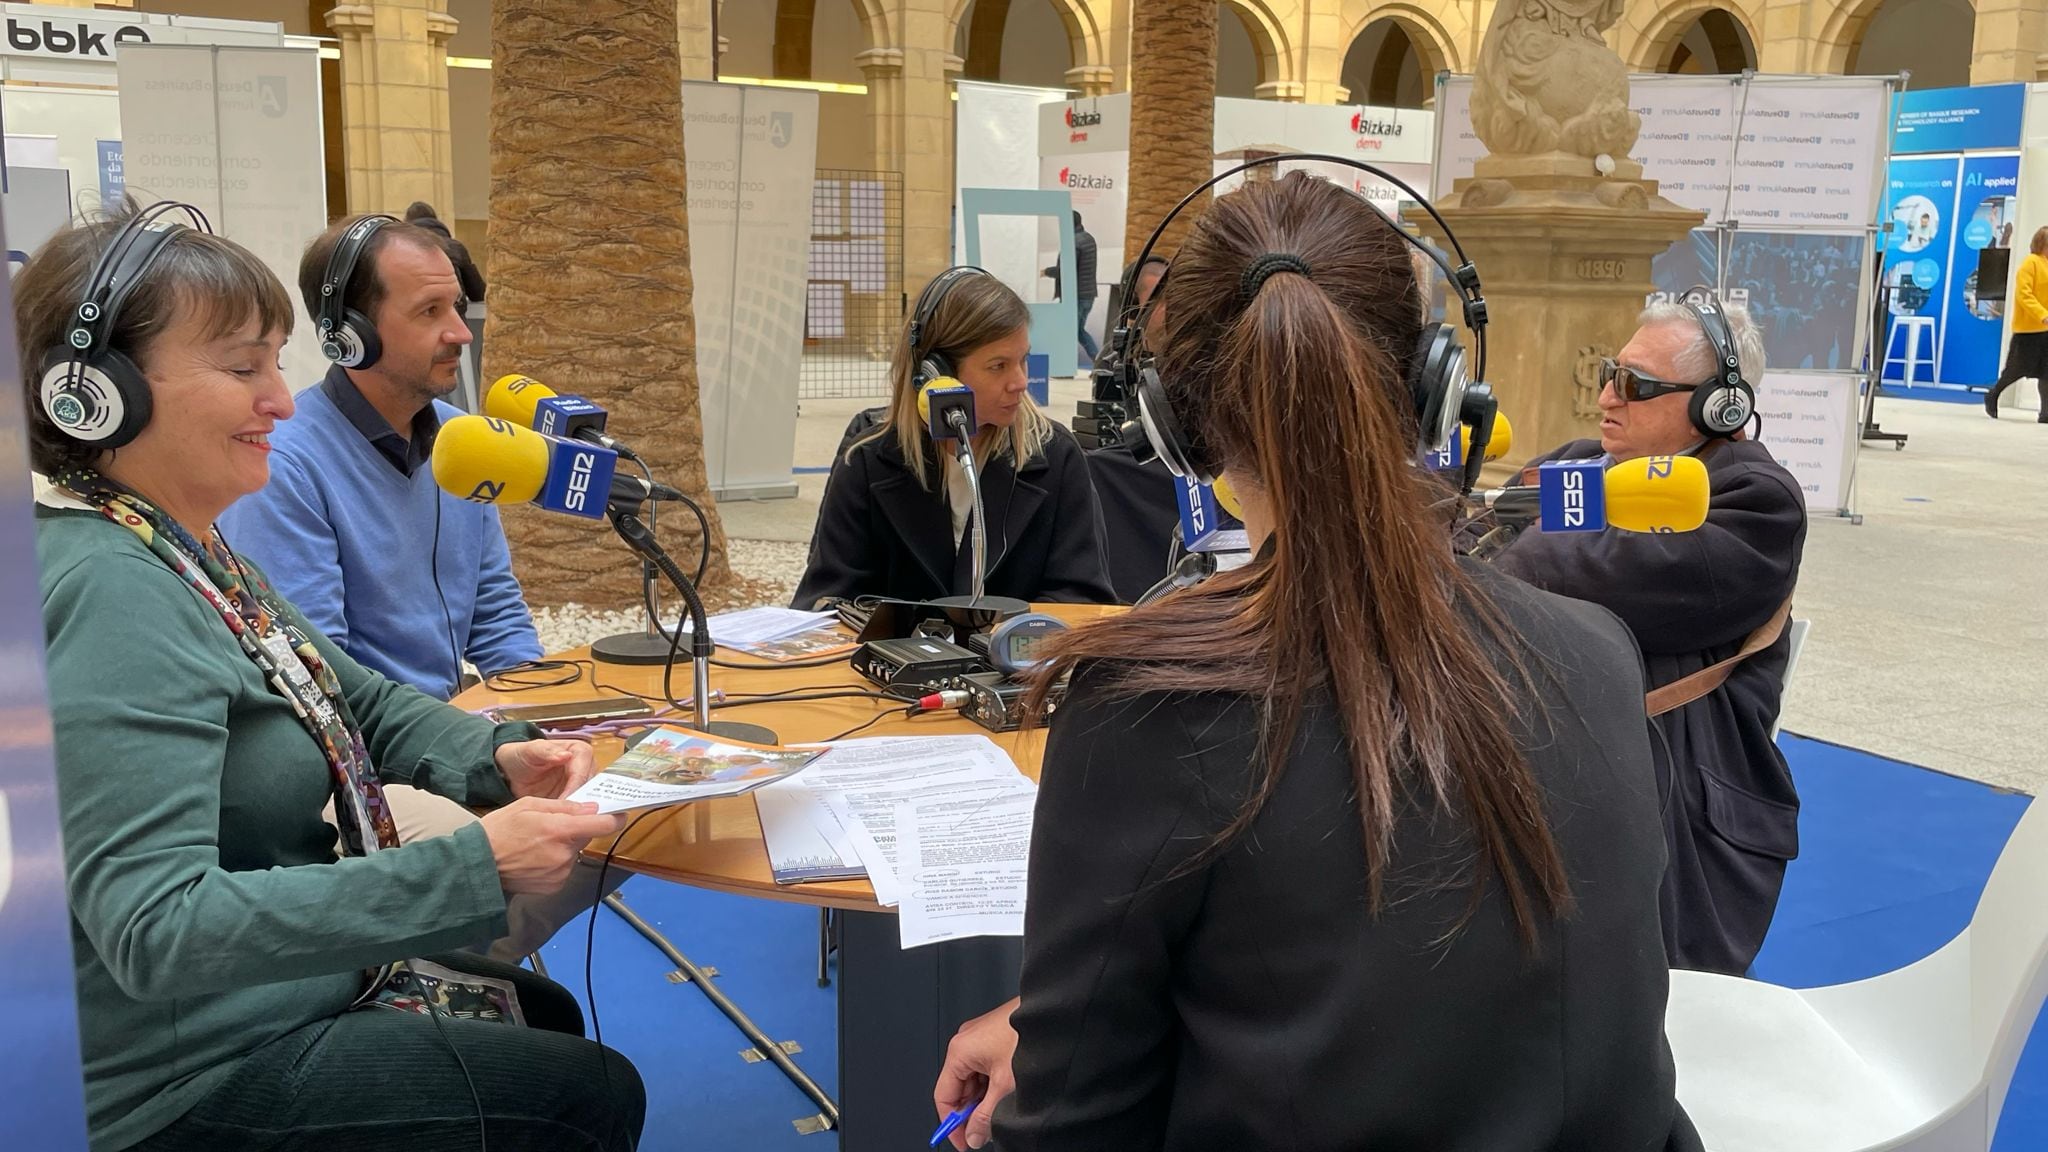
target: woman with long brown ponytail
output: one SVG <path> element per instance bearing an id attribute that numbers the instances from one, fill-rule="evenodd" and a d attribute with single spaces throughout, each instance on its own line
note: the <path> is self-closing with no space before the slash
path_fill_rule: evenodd
<path id="1" fill-rule="evenodd" d="M 1165 283 L 1164 331 L 1149 334 L 1173 412 L 1240 495 L 1257 555 L 1250 565 L 1070 636 L 1054 666 L 1072 677 L 1045 755 L 1032 852 L 1021 1000 L 962 1029 L 934 1092 L 940 1108 L 985 1099 L 959 1145 L 980 1147 L 990 1128 L 1002 1149 L 1262 1149 L 1655 1150 L 1699 1147 L 1677 1101 L 1663 1022 L 1667 980 L 1657 904 L 1664 852 L 1637 654 L 1626 630 L 1605 610 L 1547 595 L 1453 556 L 1434 487 L 1415 466 L 1419 433 L 1406 382 L 1422 321 L 1407 245 L 1361 198 L 1301 174 L 1218 198 L 1180 249 Z"/>

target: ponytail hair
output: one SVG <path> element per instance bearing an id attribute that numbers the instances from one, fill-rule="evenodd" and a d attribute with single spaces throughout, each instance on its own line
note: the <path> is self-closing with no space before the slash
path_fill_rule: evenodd
<path id="1" fill-rule="evenodd" d="M 1038 694 L 1081 660 L 1103 660 L 1111 691 L 1241 692 L 1264 698 L 1252 792 L 1210 849 L 1218 850 L 1249 829 L 1282 780 L 1306 696 L 1326 693 L 1341 723 L 1355 780 L 1370 908 L 1381 908 L 1397 817 L 1409 804 L 1453 814 L 1476 860 L 1471 907 L 1489 881 L 1500 883 L 1525 944 L 1535 946 L 1539 915 L 1555 918 L 1571 906 L 1568 885 L 1534 778 L 1509 726 L 1513 700 L 1530 697 L 1514 639 L 1452 555 L 1446 521 L 1428 510 L 1438 495 L 1417 467 L 1418 421 L 1405 379 L 1420 344 L 1423 314 L 1408 245 L 1362 199 L 1332 184 L 1298 172 L 1277 181 L 1250 183 L 1214 202 L 1181 246 L 1162 291 L 1167 300 L 1157 365 L 1170 402 L 1207 457 L 1262 491 L 1274 521 L 1269 545 L 1252 564 L 1062 638 Z M 1298 256 L 1261 280 L 1245 273 L 1261 255 Z"/>

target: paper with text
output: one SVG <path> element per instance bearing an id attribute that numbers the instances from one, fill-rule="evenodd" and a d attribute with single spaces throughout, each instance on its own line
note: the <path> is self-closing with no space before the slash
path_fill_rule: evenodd
<path id="1" fill-rule="evenodd" d="M 1026 792 L 1011 792 L 982 799 L 948 798 L 899 803 L 895 808 L 896 846 L 902 889 L 899 917 L 900 945 L 906 949 L 973 936 L 1021 936 L 1023 931 L 1032 822 L 1036 789 Z"/>

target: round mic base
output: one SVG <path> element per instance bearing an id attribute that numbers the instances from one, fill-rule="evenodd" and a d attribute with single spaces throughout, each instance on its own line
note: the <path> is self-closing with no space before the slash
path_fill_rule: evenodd
<path id="1" fill-rule="evenodd" d="M 617 634 L 600 638 L 591 644 L 591 655 L 594 660 L 601 663 L 635 666 L 658 666 L 666 664 L 674 650 L 678 664 L 687 664 L 690 658 L 687 638 L 679 650 L 673 649 L 669 640 L 657 634 L 638 632 Z"/>
<path id="2" fill-rule="evenodd" d="M 754 724 L 730 721 L 712 721 L 702 733 L 715 739 L 766 745 L 779 745 L 779 736 L 775 730 Z M 649 729 L 626 738 L 625 745 L 630 750 L 654 731 Z M 694 732 L 701 731 L 692 724 L 680 721 L 673 721 L 672 726 Z"/>
<path id="3" fill-rule="evenodd" d="M 943 609 L 948 620 L 964 633 L 987 631 L 1004 618 L 1029 612 L 1031 606 L 1024 601 L 1002 596 L 984 595 L 978 598 L 967 596 L 951 596 L 934 599 L 926 603 Z"/>

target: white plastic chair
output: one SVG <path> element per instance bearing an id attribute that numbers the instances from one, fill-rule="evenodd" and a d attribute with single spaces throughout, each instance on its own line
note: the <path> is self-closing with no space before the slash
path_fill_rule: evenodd
<path id="1" fill-rule="evenodd" d="M 1811 628 L 1811 620 L 1793 618 L 1787 623 L 1790 638 L 1787 663 L 1781 680 L 1782 688 L 1788 689 L 1799 660 L 1800 654 Z M 1783 720 L 1782 695 L 1781 690 L 1781 705 L 1778 717 L 1771 732 L 1771 739 L 1775 741 L 1782 727 Z"/>
<path id="2" fill-rule="evenodd" d="M 1676 1058 L 1678 1096 L 1711 1152 L 1987 1152 L 2018 1061 L 2048 988 L 2048 805 L 2037 801 L 2024 814 L 1993 869 L 1970 924 L 1941 950 L 1911 965 L 1863 981 L 1805 990 L 1697 972 L 1673 971 L 1666 1029 Z"/>

